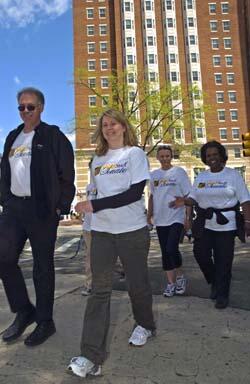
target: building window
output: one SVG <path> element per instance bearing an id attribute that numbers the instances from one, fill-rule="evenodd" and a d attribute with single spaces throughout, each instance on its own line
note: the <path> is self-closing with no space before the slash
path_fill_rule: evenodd
<path id="1" fill-rule="evenodd" d="M 192 63 L 197 63 L 198 61 L 198 54 L 193 52 L 191 52 L 190 57 L 191 64 Z"/>
<path id="2" fill-rule="evenodd" d="M 231 121 L 238 121 L 238 110 L 230 110 L 230 115 Z"/>
<path id="3" fill-rule="evenodd" d="M 132 47 L 133 45 L 133 41 L 132 37 L 127 37 L 126 40 L 126 46 L 128 47 Z"/>
<path id="4" fill-rule="evenodd" d="M 88 84 L 89 88 L 95 88 L 96 86 L 96 78 L 88 78 Z"/>
<path id="5" fill-rule="evenodd" d="M 189 44 L 192 45 L 196 45 L 196 36 L 194 35 L 189 35 Z"/>
<path id="6" fill-rule="evenodd" d="M 225 60 L 226 66 L 232 66 L 233 64 L 233 57 L 231 55 L 227 55 L 226 57 L 225 55 Z"/>
<path id="7" fill-rule="evenodd" d="M 202 127 L 197 127 L 196 130 L 196 138 L 199 139 L 204 138 L 204 134 L 203 129 Z"/>
<path id="8" fill-rule="evenodd" d="M 224 20 L 226 21 L 222 21 L 223 31 L 224 32 L 230 32 L 231 26 L 231 24 L 229 20 Z"/>
<path id="9" fill-rule="evenodd" d="M 99 25 L 99 34 L 102 35 L 107 35 L 107 25 Z"/>
<path id="10" fill-rule="evenodd" d="M 186 7 L 187 5 L 187 9 L 193 9 L 193 0 L 188 0 L 185 2 L 187 2 Z"/>
<path id="11" fill-rule="evenodd" d="M 93 36 L 94 34 L 94 25 L 87 25 L 87 36 Z"/>
<path id="12" fill-rule="evenodd" d="M 192 81 L 199 81 L 200 79 L 199 72 L 197 71 L 192 71 Z"/>
<path id="13" fill-rule="evenodd" d="M 100 53 L 106 53 L 107 51 L 107 42 L 100 42 Z"/>
<path id="14" fill-rule="evenodd" d="M 106 8 L 99 8 L 99 18 L 106 18 Z"/>
<path id="15" fill-rule="evenodd" d="M 172 10 L 173 9 L 172 4 L 172 0 L 166 0 L 166 9 L 168 10 Z"/>
<path id="16" fill-rule="evenodd" d="M 168 37 L 168 44 L 171 45 L 176 45 L 176 37 L 172 35 L 171 35 L 169 36 Z"/>
<path id="17" fill-rule="evenodd" d="M 108 88 L 109 86 L 109 82 L 108 78 L 104 77 L 102 77 L 101 80 L 101 88 Z"/>
<path id="18" fill-rule="evenodd" d="M 235 77 L 234 73 L 227 73 L 226 75 L 227 79 L 227 83 L 228 85 L 232 85 L 235 84 Z"/>
<path id="19" fill-rule="evenodd" d="M 240 133 L 239 128 L 232 128 L 232 138 L 236 140 L 236 139 L 240 139 Z"/>
<path id="20" fill-rule="evenodd" d="M 102 106 L 104 107 L 108 105 L 109 101 L 109 96 L 107 95 L 103 95 L 102 98 Z"/>
<path id="21" fill-rule="evenodd" d="M 187 20 L 188 27 L 194 27 L 195 25 L 194 18 L 192 17 L 188 17 Z"/>
<path id="22" fill-rule="evenodd" d="M 90 96 L 89 97 L 89 106 L 91 107 L 95 107 L 96 105 L 96 96 L 92 96 L 94 95 Z"/>
<path id="23" fill-rule="evenodd" d="M 147 11 L 153 10 L 152 3 L 151 1 L 145 1 L 145 10 L 149 10 Z"/>
<path id="24" fill-rule="evenodd" d="M 225 128 L 220 128 L 219 131 L 220 135 L 220 139 L 223 140 L 227 140 L 227 129 Z"/>
<path id="25" fill-rule="evenodd" d="M 211 21 L 210 22 L 210 31 L 213 32 L 217 32 L 218 28 L 218 22 L 215 20 Z"/>
<path id="26" fill-rule="evenodd" d="M 221 10 L 222 14 L 228 14 L 229 12 L 229 3 L 227 2 L 223 2 L 225 3 L 221 3 Z"/>
<path id="27" fill-rule="evenodd" d="M 225 121 L 225 110 L 217 110 L 218 116 L 218 121 Z"/>
<path id="28" fill-rule="evenodd" d="M 88 70 L 90 71 L 94 71 L 96 68 L 96 61 L 94 60 L 88 60 Z"/>
<path id="29" fill-rule="evenodd" d="M 176 140 L 182 140 L 183 138 L 183 131 L 182 127 L 176 127 L 174 130 L 174 136 Z"/>
<path id="30" fill-rule="evenodd" d="M 108 68 L 108 60 L 106 59 L 101 59 L 100 62 L 101 70 L 107 70 Z"/>
<path id="31" fill-rule="evenodd" d="M 127 55 L 127 65 L 130 65 L 134 64 L 134 56 L 132 55 Z"/>
<path id="32" fill-rule="evenodd" d="M 167 18 L 167 27 L 169 28 L 173 28 L 174 26 L 174 19 L 172 18 Z"/>
<path id="33" fill-rule="evenodd" d="M 147 45 L 150 46 L 154 46 L 154 37 L 152 36 L 147 36 Z"/>
<path id="34" fill-rule="evenodd" d="M 211 45 L 212 49 L 219 49 L 219 39 L 217 38 L 211 38 Z"/>
<path id="35" fill-rule="evenodd" d="M 216 3 L 210 3 L 208 4 L 209 8 L 209 14 L 216 14 Z"/>
<path id="36" fill-rule="evenodd" d="M 129 94 L 129 100 L 130 102 L 134 102 L 135 100 L 135 95 L 136 95 L 134 91 L 130 91 Z"/>
<path id="37" fill-rule="evenodd" d="M 177 62 L 176 58 L 176 54 L 172 53 L 170 53 L 169 56 L 169 62 L 172 63 L 176 63 Z"/>
<path id="38" fill-rule="evenodd" d="M 214 74 L 215 80 L 215 84 L 217 85 L 221 85 L 222 83 L 222 74 L 220 73 L 216 73 Z"/>
<path id="39" fill-rule="evenodd" d="M 156 72 L 149 72 L 149 80 L 150 82 L 154 82 L 157 81 L 157 76 Z"/>
<path id="40" fill-rule="evenodd" d="M 129 1 L 125 1 L 124 4 L 124 10 L 128 12 L 132 11 L 131 10 L 131 3 Z"/>
<path id="41" fill-rule="evenodd" d="M 220 91 L 216 92 L 216 99 L 217 103 L 223 103 L 224 101 L 224 93 L 223 91 Z"/>
<path id="42" fill-rule="evenodd" d="M 196 100 L 200 100 L 202 99 L 202 95 L 201 90 L 197 89 L 194 89 L 193 92 L 193 99 Z"/>
<path id="43" fill-rule="evenodd" d="M 178 72 L 174 71 L 170 73 L 171 77 L 171 81 L 174 82 L 180 81 L 179 80 L 179 76 Z"/>
<path id="44" fill-rule="evenodd" d="M 228 91 L 228 98 L 230 103 L 235 103 L 237 101 L 236 92 L 237 91 Z"/>
<path id="45" fill-rule="evenodd" d="M 131 72 L 132 73 L 128 73 L 128 83 L 135 83 L 135 74 Z"/>
<path id="46" fill-rule="evenodd" d="M 129 19 L 126 19 L 125 22 L 125 28 L 128 29 L 133 29 L 133 20 Z"/>
<path id="47" fill-rule="evenodd" d="M 96 126 L 97 124 L 97 115 L 95 114 L 91 115 L 90 114 L 90 118 L 89 121 L 91 126 Z"/>
<path id="48" fill-rule="evenodd" d="M 224 48 L 227 49 L 231 49 L 232 47 L 232 42 L 231 38 L 226 38 L 222 39 L 224 40 Z"/>
<path id="49" fill-rule="evenodd" d="M 154 20 L 150 18 L 147 18 L 146 21 L 146 28 L 149 29 L 150 29 L 154 27 Z"/>
<path id="50" fill-rule="evenodd" d="M 221 64 L 221 58 L 218 54 L 217 56 L 213 56 L 213 66 L 220 66 Z"/>
<path id="51" fill-rule="evenodd" d="M 96 53 L 95 52 L 95 43 L 93 42 L 88 42 L 87 44 L 88 50 L 88 54 Z"/>
<path id="52" fill-rule="evenodd" d="M 92 8 L 88 8 L 86 9 L 87 19 L 93 19 L 94 17 L 94 9 Z"/>
<path id="53" fill-rule="evenodd" d="M 148 54 L 148 63 L 151 64 L 155 64 L 156 62 L 156 56 L 153 54 Z"/>
<path id="54" fill-rule="evenodd" d="M 234 157 L 237 158 L 241 158 L 241 151 L 239 147 L 235 148 L 234 149 Z"/>

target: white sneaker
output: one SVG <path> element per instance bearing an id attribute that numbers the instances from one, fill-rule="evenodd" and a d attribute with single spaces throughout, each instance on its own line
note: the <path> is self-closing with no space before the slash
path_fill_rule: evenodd
<path id="1" fill-rule="evenodd" d="M 69 366 L 67 368 L 67 372 L 75 374 L 77 376 L 84 378 L 88 375 L 97 376 L 101 375 L 101 367 L 100 365 L 96 365 L 86 358 L 82 356 L 78 356 L 80 357 L 73 357 L 70 362 Z"/>
<path id="2" fill-rule="evenodd" d="M 91 295 L 91 291 L 92 291 L 90 287 L 83 287 L 82 292 L 81 290 L 81 295 L 86 296 L 87 296 Z"/>
<path id="3" fill-rule="evenodd" d="M 176 289 L 176 284 L 174 283 L 170 283 L 168 284 L 167 284 L 166 288 L 163 293 L 163 296 L 167 297 L 171 297 L 175 295 Z"/>
<path id="4" fill-rule="evenodd" d="M 146 344 L 148 338 L 152 336 L 152 331 L 146 329 L 138 325 L 133 331 L 131 336 L 129 339 L 129 344 L 136 346 L 142 346 Z"/>
<path id="5" fill-rule="evenodd" d="M 184 294 L 186 290 L 187 280 L 184 276 L 179 276 L 178 278 L 177 276 L 176 283 L 176 289 L 175 293 L 178 295 L 180 295 Z"/>

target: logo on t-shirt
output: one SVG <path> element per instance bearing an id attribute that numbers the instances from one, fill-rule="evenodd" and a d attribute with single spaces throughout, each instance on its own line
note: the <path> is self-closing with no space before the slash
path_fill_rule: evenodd
<path id="1" fill-rule="evenodd" d="M 100 175 L 118 174 L 122 174 L 127 172 L 128 168 L 128 161 L 126 160 L 127 161 L 117 163 L 113 162 L 114 163 L 107 163 L 102 166 L 99 166 L 95 168 L 94 172 L 95 176 Z"/>
<path id="2" fill-rule="evenodd" d="M 11 149 L 9 153 L 9 158 L 13 157 L 18 158 L 23 157 L 27 157 L 31 156 L 31 148 L 24 146 L 18 146 L 20 147 L 12 148 Z"/>
<path id="3" fill-rule="evenodd" d="M 206 182 L 200 182 L 197 187 L 200 188 L 208 188 L 206 189 L 210 188 L 212 189 L 217 188 L 226 188 L 227 186 L 227 182 L 225 181 L 221 182 L 223 181 L 207 181 L 209 182 L 204 183 Z"/>
<path id="4" fill-rule="evenodd" d="M 155 179 L 153 182 L 154 186 L 157 187 L 171 186 L 175 186 L 176 184 L 176 179 L 174 178 L 170 178 L 166 179 Z"/>

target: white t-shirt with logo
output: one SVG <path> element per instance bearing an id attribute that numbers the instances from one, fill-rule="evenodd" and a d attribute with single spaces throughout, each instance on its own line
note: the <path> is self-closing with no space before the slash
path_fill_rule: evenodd
<path id="1" fill-rule="evenodd" d="M 94 200 L 96 197 L 96 188 L 94 184 L 92 183 L 91 183 L 86 186 L 86 199 L 89 200 Z M 91 231 L 91 227 L 92 213 L 88 212 L 90 213 L 85 213 L 83 220 L 83 230 L 90 232 Z"/>
<path id="2" fill-rule="evenodd" d="M 150 178 L 147 159 L 145 154 L 142 149 L 134 146 L 132 147 L 127 146 L 122 148 L 113 150 L 109 149 L 106 155 L 102 156 L 95 156 L 92 163 L 92 173 L 97 191 L 97 199 L 115 195 L 124 192 L 130 188 L 132 184 L 138 183 L 144 180 L 149 180 Z M 139 229 L 147 225 L 145 212 L 144 199 L 140 200 L 125 206 L 113 209 L 105 209 L 92 214 L 91 230 L 106 232 L 114 234 L 129 232 Z"/>
<path id="3" fill-rule="evenodd" d="M 238 171 L 231 168 L 225 167 L 221 172 L 212 172 L 208 170 L 199 173 L 194 183 L 193 187 L 189 196 L 197 202 L 200 207 L 205 209 L 210 207 L 220 209 L 234 207 L 238 202 L 243 203 L 250 200 L 250 195 L 244 181 Z M 227 231 L 236 229 L 235 211 L 221 212 L 229 221 L 226 225 L 217 224 L 215 212 L 211 220 L 206 220 L 205 228 L 216 231 Z"/>
<path id="4" fill-rule="evenodd" d="M 19 196 L 31 196 L 30 177 L 31 151 L 32 153 L 32 142 L 34 134 L 34 130 L 30 131 L 32 132 L 25 133 L 22 131 L 17 137 L 13 144 L 9 154 L 9 160 L 11 172 L 11 191 L 14 195 Z"/>
<path id="5" fill-rule="evenodd" d="M 167 170 L 158 169 L 151 172 L 151 180 L 150 184 L 151 188 L 151 193 L 153 196 L 153 218 L 155 226 L 168 226 L 174 223 L 184 223 L 185 213 L 186 207 L 176 208 L 178 209 L 169 208 L 169 203 L 174 200 L 176 196 L 187 196 L 191 189 L 191 185 L 190 181 L 186 172 L 183 168 L 174 166 Z"/>

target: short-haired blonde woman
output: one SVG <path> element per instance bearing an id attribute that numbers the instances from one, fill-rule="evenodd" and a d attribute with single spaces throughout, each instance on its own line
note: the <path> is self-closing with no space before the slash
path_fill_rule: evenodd
<path id="1" fill-rule="evenodd" d="M 152 295 L 148 276 L 147 259 L 150 241 L 142 195 L 146 182 L 150 178 L 147 159 L 145 154 L 137 145 L 137 138 L 130 124 L 121 112 L 111 109 L 101 115 L 95 135 L 97 145 L 96 154 L 92 163 L 92 169 L 93 181 L 97 190 L 97 199 L 78 203 L 76 207 L 77 212 L 93 212 L 91 227 L 92 242 L 91 246 L 92 294 L 89 296 L 85 313 L 81 344 L 81 356 L 73 358 L 68 366 L 68 370 L 78 376 L 83 377 L 90 375 L 97 376 L 101 374 L 101 365 L 107 356 L 106 343 L 110 320 L 110 300 L 112 289 L 112 279 L 114 266 L 119 255 L 125 271 L 128 289 L 135 321 L 135 327 L 129 340 L 129 344 L 142 347 L 154 333 L 155 329 L 152 308 Z"/>

